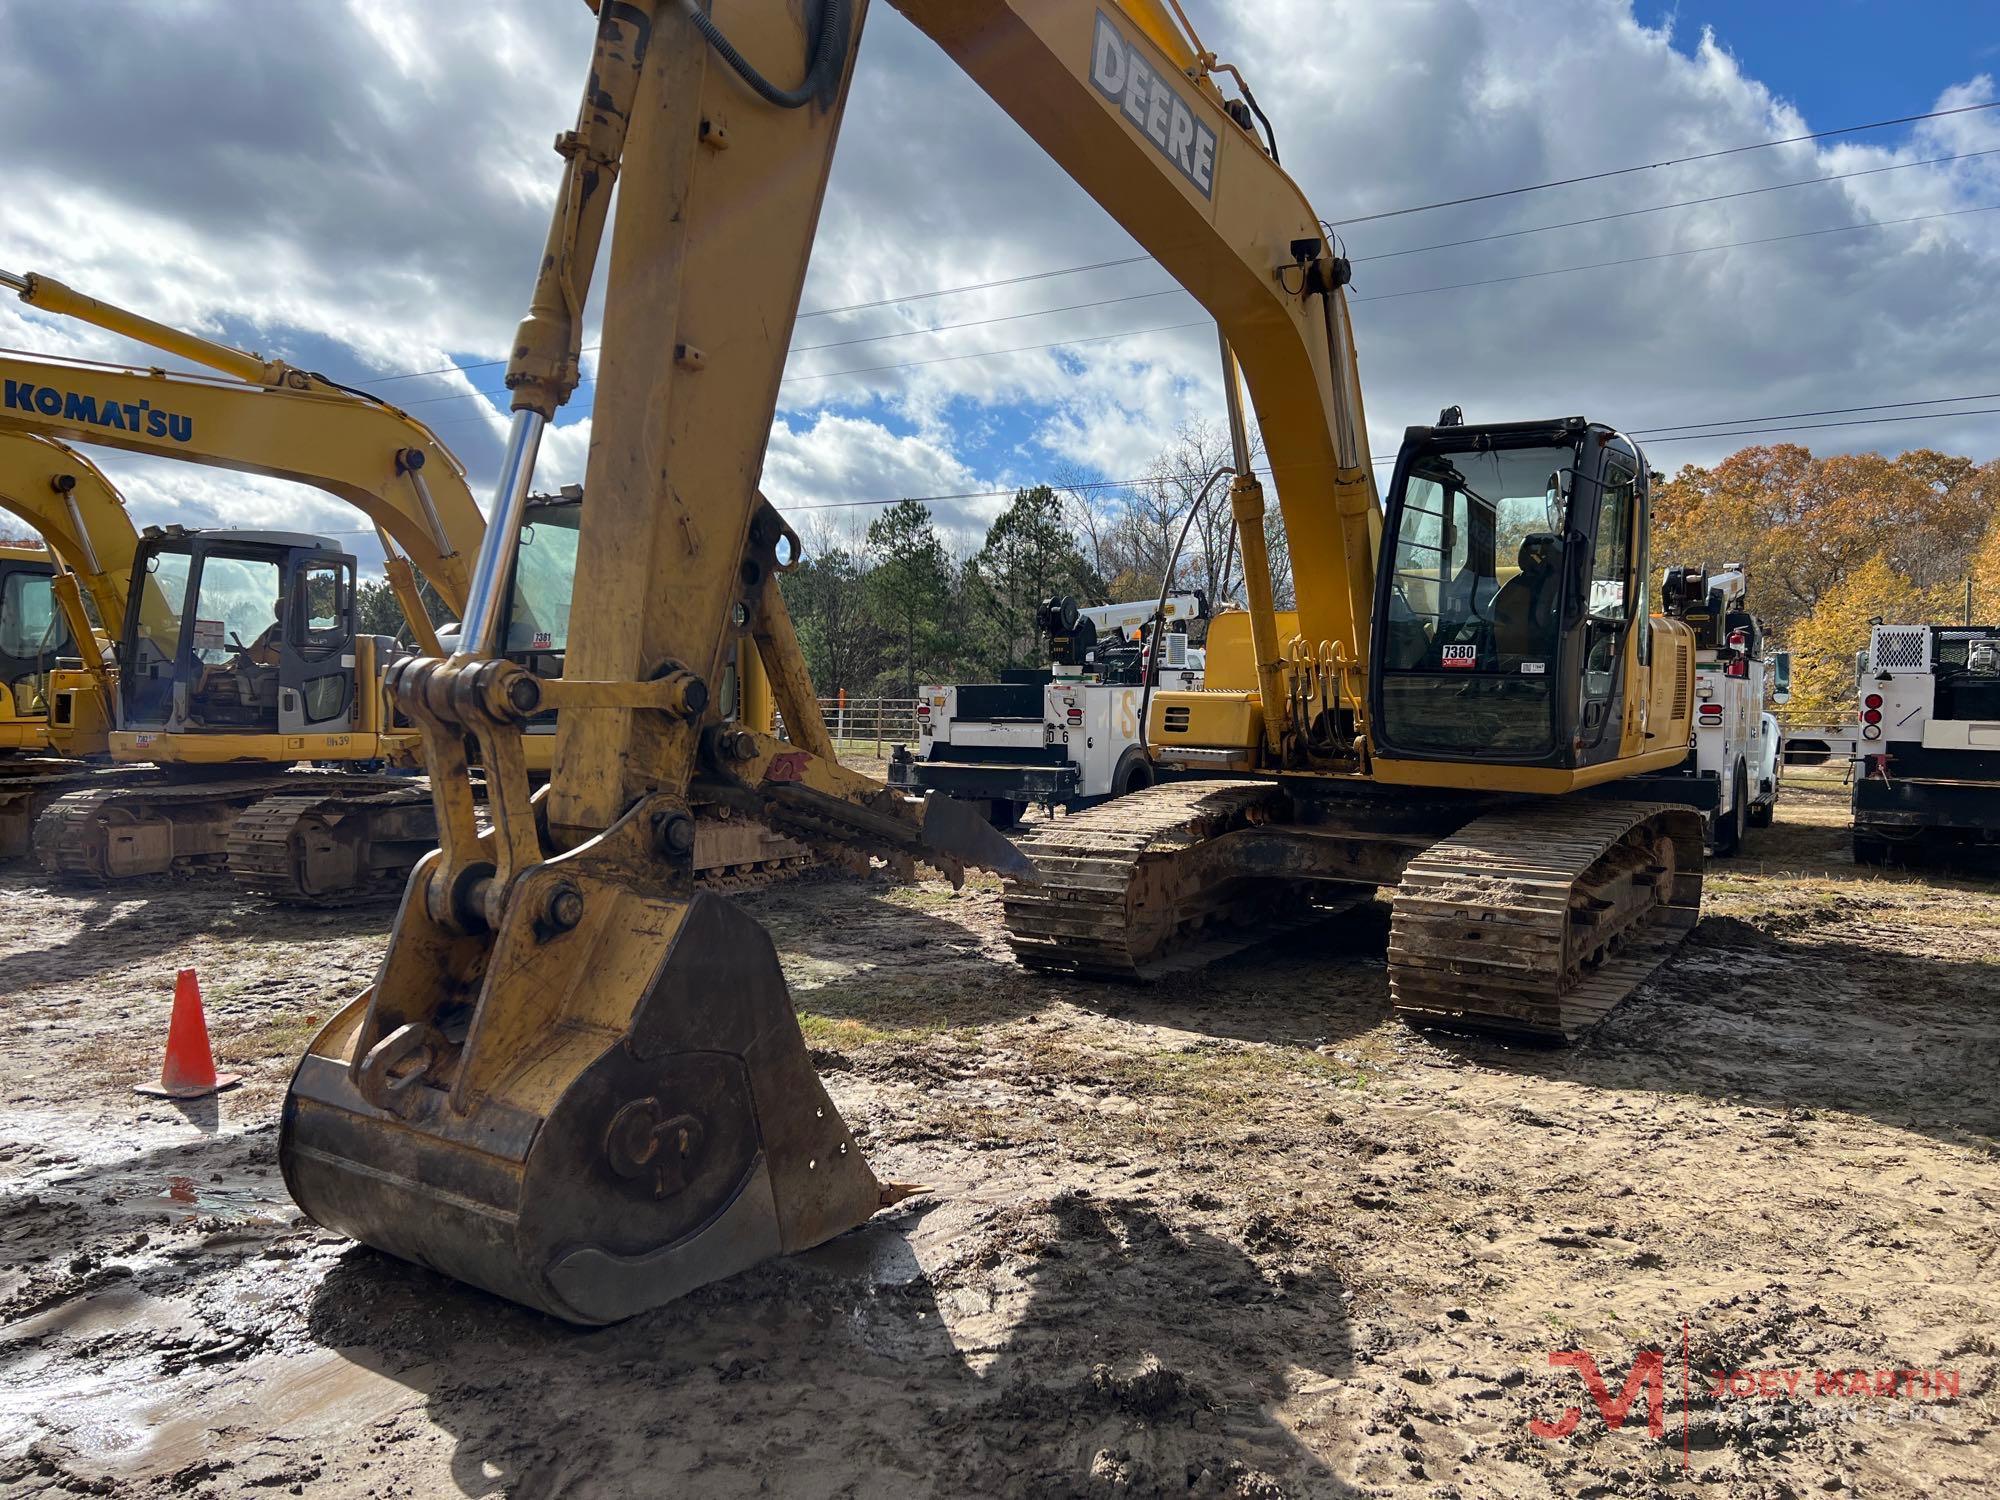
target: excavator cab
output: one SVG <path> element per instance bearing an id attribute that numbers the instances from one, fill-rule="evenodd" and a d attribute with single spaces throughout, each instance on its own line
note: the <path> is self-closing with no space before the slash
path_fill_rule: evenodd
<path id="1" fill-rule="evenodd" d="M 71 635 L 54 597 L 52 560 L 48 552 L 39 548 L 0 547 L 0 750 L 39 749 L 46 747 L 48 677 L 60 656 L 75 652 Z"/>
<path id="2" fill-rule="evenodd" d="M 283 532 L 205 532 L 173 527 L 147 529 L 135 560 L 125 631 L 132 657 L 120 679 L 124 729 L 144 733 L 217 733 L 249 735 L 339 734 L 352 728 L 355 717 L 356 560 L 322 537 Z"/>
<path id="3" fill-rule="evenodd" d="M 1609 427 L 1574 417 L 1553 421 L 1409 428 L 1386 501 L 1374 629 L 1371 717 L 1376 755 L 1399 761 L 1477 762 L 1571 772 L 1616 761 L 1628 751 L 1628 720 L 1642 717 L 1655 628 L 1676 628 L 1646 619 L 1647 468 L 1637 446 Z"/>

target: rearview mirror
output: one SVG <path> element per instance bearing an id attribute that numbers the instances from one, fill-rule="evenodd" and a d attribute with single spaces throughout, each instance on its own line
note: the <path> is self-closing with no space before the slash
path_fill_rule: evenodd
<path id="1" fill-rule="evenodd" d="M 1791 655 L 1789 651 L 1780 651 L 1773 657 L 1773 698 L 1775 703 L 1782 705 L 1789 702 L 1791 695 L 1790 687 L 1791 675 Z"/>

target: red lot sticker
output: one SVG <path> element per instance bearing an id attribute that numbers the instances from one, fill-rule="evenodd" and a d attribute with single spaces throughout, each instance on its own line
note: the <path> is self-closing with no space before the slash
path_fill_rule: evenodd
<path id="1" fill-rule="evenodd" d="M 1473 669 L 1477 664 L 1477 647 L 1472 645 L 1446 645 L 1441 648 L 1441 666 L 1448 669 Z"/>

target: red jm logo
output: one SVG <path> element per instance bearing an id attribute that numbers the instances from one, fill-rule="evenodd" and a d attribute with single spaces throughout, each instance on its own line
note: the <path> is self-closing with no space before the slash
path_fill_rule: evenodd
<path id="1" fill-rule="evenodd" d="M 1620 1430 L 1629 1416 L 1634 1401 L 1642 1390 L 1646 1393 L 1647 1427 L 1653 1438 L 1662 1438 L 1665 1394 L 1664 1356 L 1660 1351 L 1639 1351 L 1621 1390 L 1614 1398 L 1591 1354 L 1583 1350 L 1551 1351 L 1547 1358 L 1552 1368 L 1572 1368 L 1580 1375 L 1589 1396 L 1610 1431 Z M 1549 1440 L 1564 1440 L 1574 1432 L 1583 1416 L 1580 1407 L 1571 1406 L 1553 1424 L 1532 1418 L 1529 1425 L 1534 1436 Z"/>

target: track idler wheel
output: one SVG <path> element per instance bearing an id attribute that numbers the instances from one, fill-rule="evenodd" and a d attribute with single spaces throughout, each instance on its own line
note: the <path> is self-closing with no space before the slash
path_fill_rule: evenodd
<path id="1" fill-rule="evenodd" d="M 543 1023 L 521 1029 L 449 1004 L 416 1021 L 374 1014 L 365 995 L 323 1029 L 294 1075 L 281 1123 L 280 1158 L 288 1189 L 312 1220 L 368 1244 L 580 1325 L 621 1320 L 771 1257 L 809 1248 L 869 1219 L 885 1196 L 811 1066 L 771 941 L 759 924 L 714 893 L 661 902 L 592 881 L 560 889 L 550 905 L 575 926 L 544 946 L 554 957 L 542 973 L 514 967 L 503 944 L 465 984 L 492 992 L 505 973 Z M 467 1043 L 501 1049 L 464 1107 Z M 622 975 L 644 985 L 635 1000 L 613 994 Z M 356 1059 L 371 1026 L 379 1035 Z"/>

